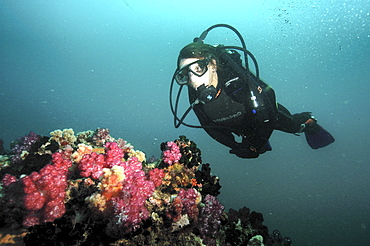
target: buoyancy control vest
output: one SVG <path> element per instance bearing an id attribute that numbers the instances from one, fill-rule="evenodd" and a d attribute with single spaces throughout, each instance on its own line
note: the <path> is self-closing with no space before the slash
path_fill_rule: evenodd
<path id="1" fill-rule="evenodd" d="M 221 49 L 219 56 L 222 68 L 219 74 L 219 83 L 226 93 L 232 100 L 241 104 L 244 106 L 246 116 L 249 118 L 254 118 L 262 123 L 276 120 L 276 113 L 275 94 L 272 88 L 259 79 L 251 72 L 243 67 L 241 58 L 239 53 L 234 50 Z"/>
<path id="2" fill-rule="evenodd" d="M 203 105 L 203 108 L 208 117 L 215 123 L 223 125 L 232 126 L 238 125 L 242 124 L 245 120 L 246 115 L 245 106 L 242 104 L 233 100 L 226 92 L 219 88 L 219 95 L 213 100 Z"/>

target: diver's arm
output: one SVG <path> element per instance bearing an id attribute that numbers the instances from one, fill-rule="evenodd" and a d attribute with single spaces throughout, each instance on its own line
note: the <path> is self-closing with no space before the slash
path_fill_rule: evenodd
<path id="1" fill-rule="evenodd" d="M 194 107 L 194 111 L 198 118 L 205 131 L 214 139 L 218 142 L 232 149 L 240 147 L 240 143 L 236 142 L 234 136 L 231 131 L 231 130 L 223 128 L 213 122 L 208 118 L 203 110 L 199 107 Z"/>
<path id="2" fill-rule="evenodd" d="M 205 131 L 214 139 L 218 142 L 232 149 L 239 148 L 240 144 L 241 143 L 236 142 L 234 137 L 231 132 L 220 129 L 205 128 Z"/>
<path id="3" fill-rule="evenodd" d="M 212 127 L 205 127 L 206 132 L 214 139 L 220 143 L 230 148 L 229 153 L 234 154 L 241 158 L 257 158 L 259 155 L 259 151 L 254 148 L 252 148 L 248 140 L 244 137 L 242 143 L 236 142 L 233 134 L 230 129 L 213 127 L 212 126 L 218 126 L 207 118 L 203 110 L 193 108 L 202 126 L 210 126 Z"/>

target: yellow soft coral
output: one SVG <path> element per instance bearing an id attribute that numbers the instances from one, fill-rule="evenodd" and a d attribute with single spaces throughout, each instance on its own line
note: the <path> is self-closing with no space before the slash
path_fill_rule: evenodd
<path id="1" fill-rule="evenodd" d="M 2 230 L 0 230 L 0 245 L 24 245 L 23 243 L 23 239 L 28 232 L 29 231 L 25 231 L 25 229 L 16 229 L 6 228 L 8 229 L 2 228 Z"/>
<path id="2" fill-rule="evenodd" d="M 95 131 L 87 130 L 89 131 L 80 132 L 76 134 L 78 142 L 81 143 L 89 144 L 88 143 L 90 138 L 93 136 L 94 132 Z"/>
<path id="3" fill-rule="evenodd" d="M 78 144 L 78 148 L 72 155 L 72 157 L 76 163 L 79 163 L 82 158 L 85 154 L 91 154 L 92 150 L 92 147 L 84 144 Z"/>
<path id="4" fill-rule="evenodd" d="M 91 207 L 96 208 L 100 211 L 102 212 L 106 210 L 106 205 L 107 201 L 104 196 L 103 196 L 99 193 L 94 193 L 94 194 L 90 196 L 85 198 L 85 201 L 90 204 L 88 205 Z"/>
<path id="5" fill-rule="evenodd" d="M 60 129 L 51 132 L 50 135 L 51 136 L 50 140 L 53 140 L 57 142 L 61 146 L 70 145 L 74 145 L 74 143 L 77 139 L 74 134 L 74 133 L 73 129 L 69 128 L 71 129 L 58 130 Z"/>
<path id="6" fill-rule="evenodd" d="M 143 162 L 146 161 L 145 153 L 139 150 L 130 149 L 130 152 L 128 154 L 129 157 L 137 157 L 139 162 Z"/>
<path id="7" fill-rule="evenodd" d="M 192 186 L 198 186 L 195 178 L 195 174 L 194 170 L 190 169 L 183 165 L 179 163 L 176 163 L 172 165 L 165 168 L 165 175 L 163 179 L 162 180 L 162 185 L 168 186 L 172 186 L 177 191 L 181 188 Z"/>
<path id="8" fill-rule="evenodd" d="M 124 168 L 120 166 L 113 166 L 111 169 L 107 168 L 102 169 L 104 173 L 101 178 L 101 182 L 98 186 L 98 187 L 102 192 L 102 194 L 108 201 L 111 197 L 118 196 L 122 189 L 124 178 L 125 180 Z"/>
<path id="9" fill-rule="evenodd" d="M 158 208 L 156 209 L 161 209 L 161 210 L 165 209 L 167 205 L 169 205 L 171 201 L 171 195 L 167 193 L 164 193 L 158 189 L 154 191 L 152 195 L 148 200 L 149 201 L 151 206 L 154 206 Z M 166 206 L 164 206 L 165 204 Z"/>
<path id="10" fill-rule="evenodd" d="M 103 168 L 104 173 L 100 179 L 100 182 L 98 186 L 101 192 L 96 192 L 84 200 L 89 204 L 90 207 L 94 207 L 103 212 L 107 209 L 107 203 L 111 198 L 119 195 L 121 191 L 123 186 L 123 182 L 125 179 L 125 173 L 123 167 L 119 166 L 114 166 L 111 168 Z"/>
<path id="11" fill-rule="evenodd" d="M 113 197 L 119 196 L 123 186 L 123 182 L 125 178 L 124 168 L 120 166 L 114 166 L 111 168 L 104 168 L 102 173 L 104 173 L 100 179 L 100 183 L 97 185 L 100 191 L 93 194 L 84 200 L 88 203 L 90 207 L 94 207 L 103 212 L 107 209 L 107 204 L 109 200 Z"/>

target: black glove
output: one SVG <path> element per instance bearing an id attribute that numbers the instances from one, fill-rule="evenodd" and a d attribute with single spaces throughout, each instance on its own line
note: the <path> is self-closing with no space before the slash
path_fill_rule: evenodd
<path id="1" fill-rule="evenodd" d="M 234 154 L 239 157 L 242 158 L 257 158 L 259 155 L 258 151 L 254 149 L 248 148 L 244 146 L 245 147 L 238 146 L 240 147 L 232 149 L 228 152 L 231 154 Z"/>

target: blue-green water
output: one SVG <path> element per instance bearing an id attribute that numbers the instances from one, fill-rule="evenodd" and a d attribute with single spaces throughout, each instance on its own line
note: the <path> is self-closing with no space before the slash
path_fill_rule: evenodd
<path id="1" fill-rule="evenodd" d="M 370 169 L 368 145 L 370 115 L 369 111 L 370 69 L 370 0 L 297 1 L 217 1 L 151 1 L 131 0 L 81 1 L 18 1 L 2 0 L 0 6 L 0 138 L 4 139 L 8 147 L 11 140 L 26 134 L 31 130 L 43 136 L 56 129 L 73 128 L 76 132 L 100 127 L 109 128 L 113 137 L 122 137 L 150 156 L 160 154 L 160 143 L 185 135 L 197 143 L 203 154 L 203 161 L 211 163 L 213 172 L 220 177 L 223 187 L 219 198 L 226 207 L 236 209 L 246 206 L 264 214 L 266 224 L 270 230 L 277 229 L 285 236 L 290 236 L 295 245 L 368 245 L 370 241 Z M 168 100 L 169 86 L 179 50 L 208 27 L 218 23 L 226 23 L 236 27 L 244 37 L 248 48 L 256 57 L 259 62 L 261 77 L 275 89 L 278 101 L 293 112 L 312 111 L 321 124 L 336 137 L 336 143 L 319 150 L 311 150 L 303 138 L 275 131 L 271 139 L 273 150 L 254 160 L 242 160 L 228 154 L 228 149 L 214 141 L 202 129 L 174 128 Z M 239 40 L 231 31 L 221 28 L 210 33 L 205 41 L 212 44 L 239 45 Z M 195 116 L 191 113 L 187 119 L 188 123 L 197 123 Z"/>

